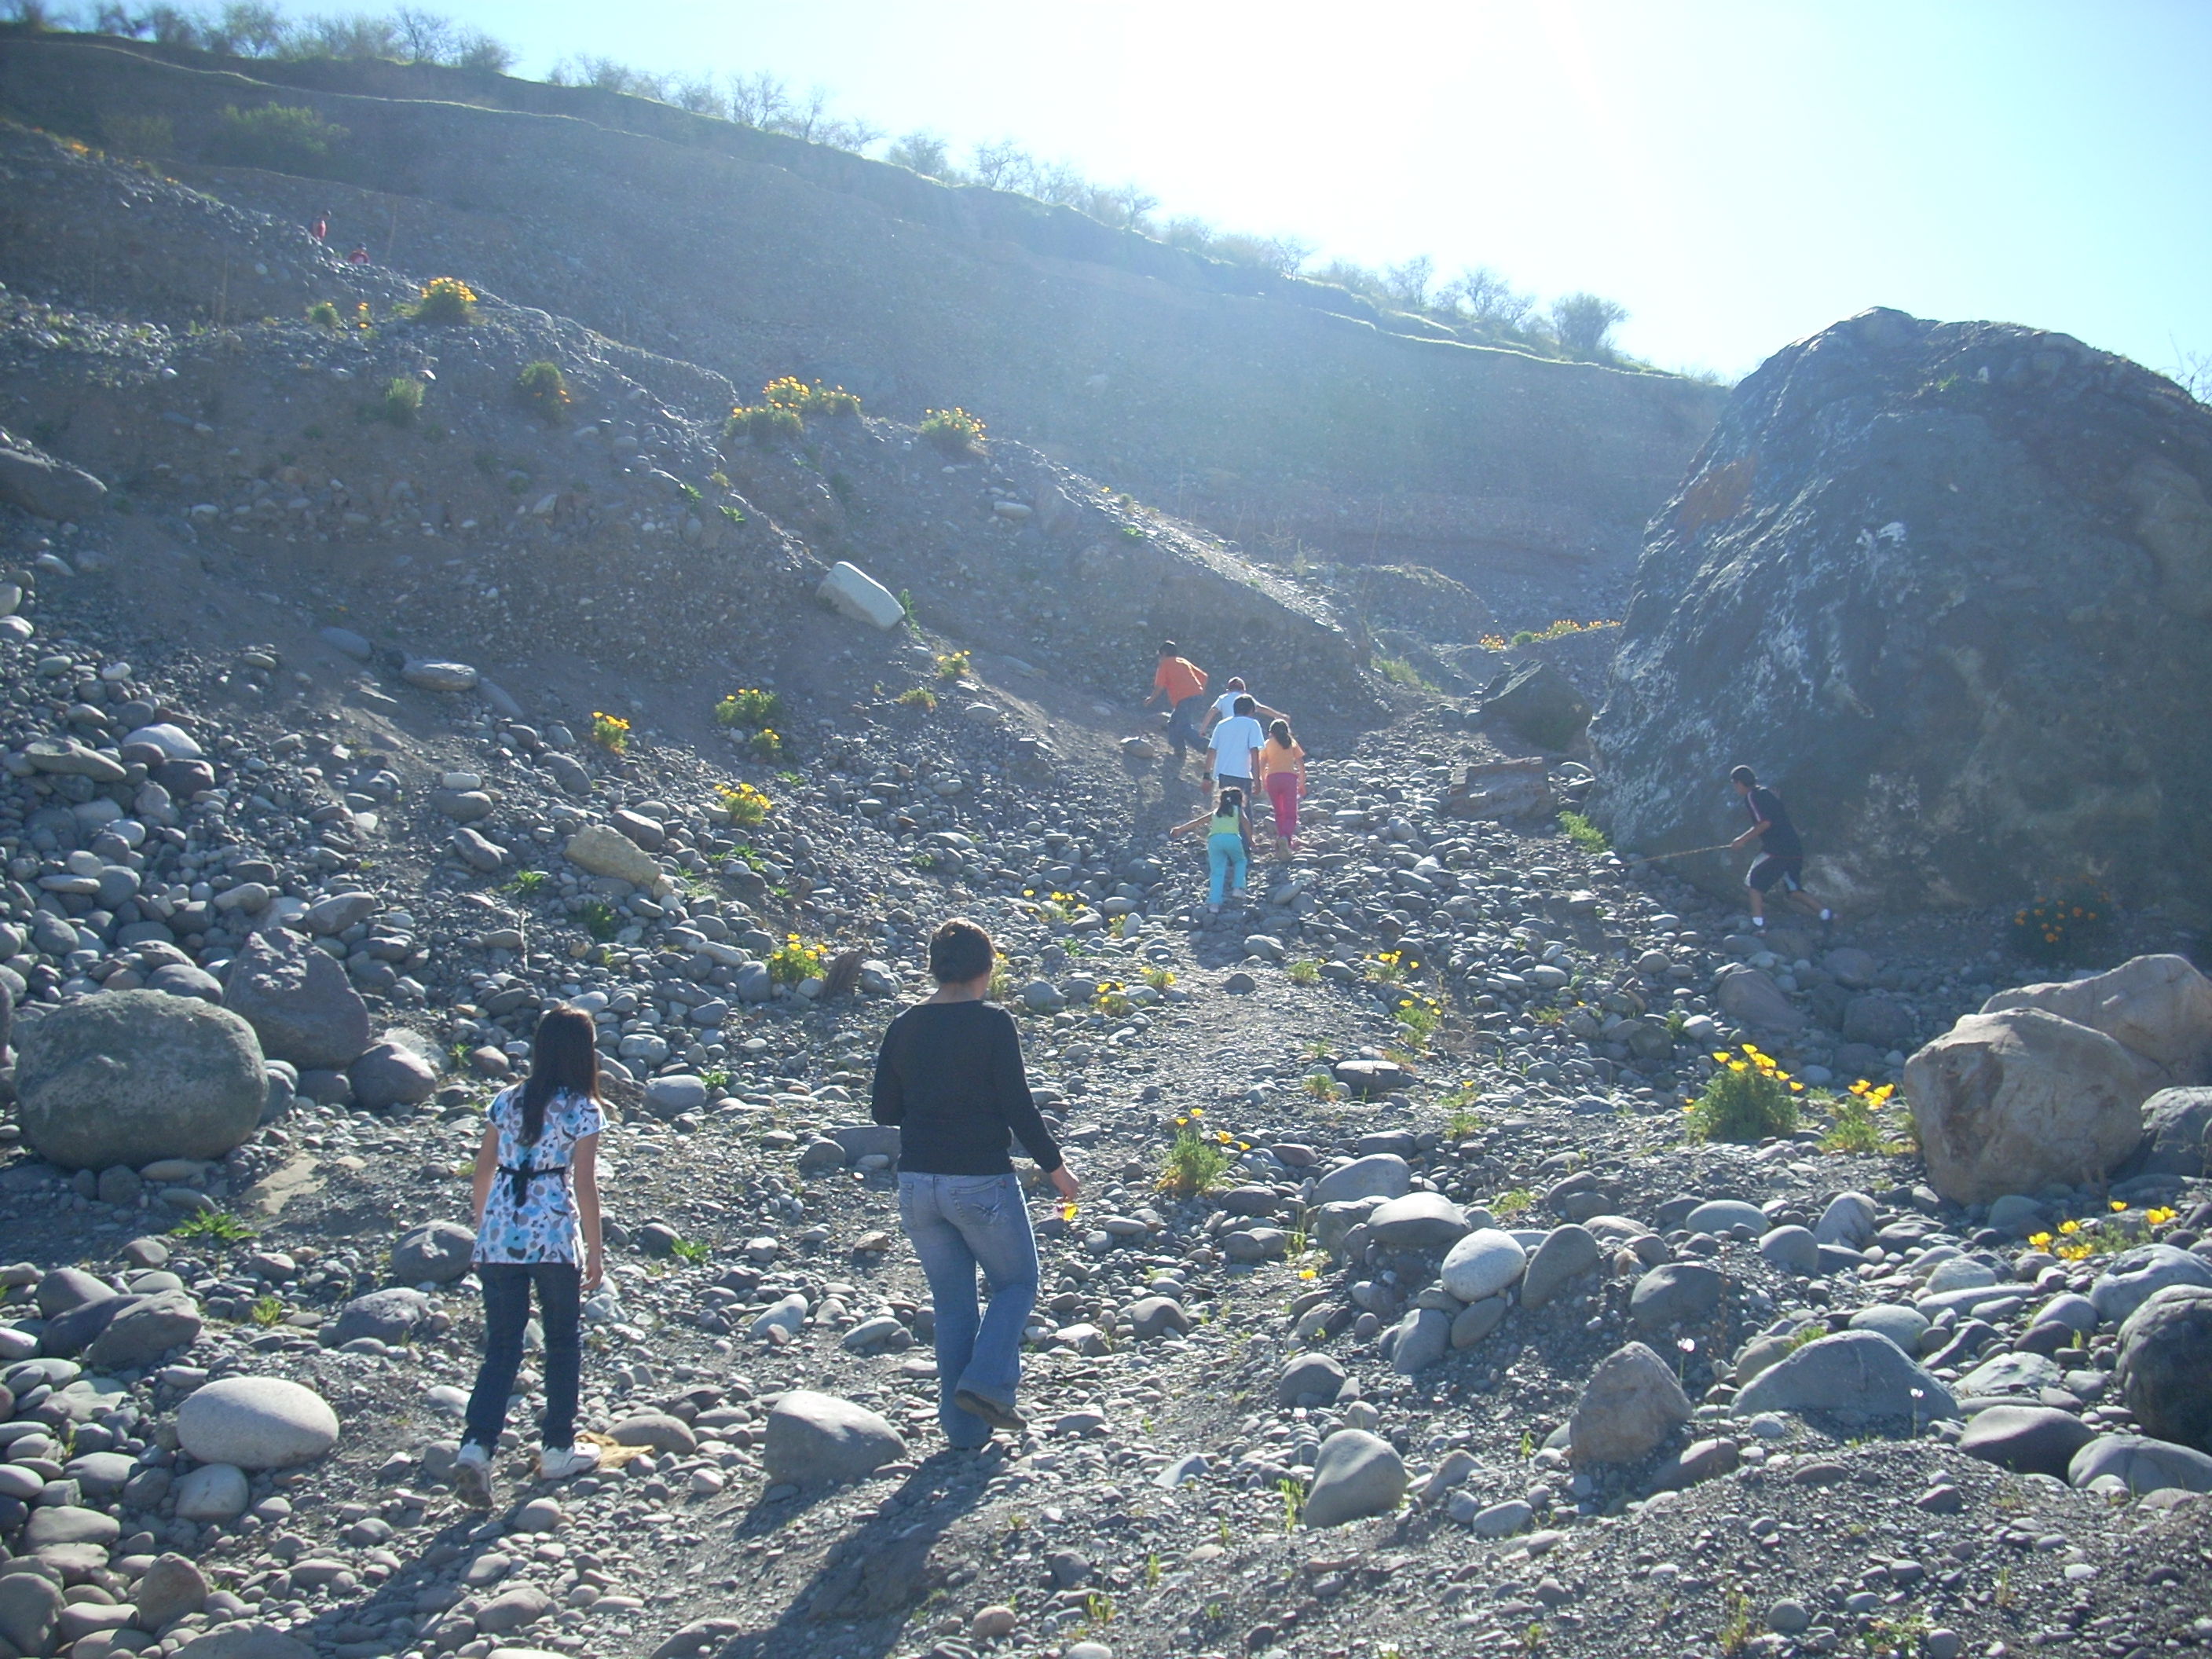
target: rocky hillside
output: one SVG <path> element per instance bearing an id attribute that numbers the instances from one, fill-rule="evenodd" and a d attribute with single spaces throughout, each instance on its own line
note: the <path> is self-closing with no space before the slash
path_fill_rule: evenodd
<path id="1" fill-rule="evenodd" d="M 1730 904 L 1560 823 L 1592 770 L 1425 693 L 1322 592 L 1474 672 L 1483 600 L 1421 572 L 1289 580 L 1008 432 L 943 444 L 872 404 L 726 429 L 727 409 L 806 356 L 763 325 L 743 376 L 508 293 L 476 209 L 446 207 L 429 265 L 348 267 L 268 205 L 296 179 L 142 167 L 18 125 L 0 137 L 0 1659 L 755 1659 L 1498 1655 L 2168 1653 L 2212 1646 L 2212 1437 L 2201 1381 L 2212 1360 L 2212 981 L 2165 954 L 2062 985 L 1964 930 L 1751 931 Z M 1024 1431 L 956 1453 L 936 1429 L 935 1306 L 896 1218 L 897 1133 L 869 1118 L 872 1053 L 894 1009 L 923 992 L 922 941 L 953 914 L 994 931 L 1036 1095 L 1084 1186 L 1075 1210 L 1036 1203 L 1042 1282 L 1024 1334 Z M 543 1361 L 526 1358 L 487 1514 L 454 1489 L 459 1418 L 482 1343 L 467 1176 L 489 1101 L 523 1068 L 540 1012 L 563 1003 L 592 1015 L 607 1086 L 608 1285 L 587 1303 L 581 1424 L 598 1467 L 557 1485 L 532 1478 Z M 1201 799 L 1138 707 L 1160 632 L 1291 712 L 1313 754 L 1296 845 L 1260 830 L 1250 888 L 1211 909 L 1192 843 L 1166 836 Z M 1529 647 L 1568 701 L 1607 647 L 1607 629 Z M 574 116 L 459 109 L 454 131 L 586 133 Z M 112 53 L 146 98 L 202 73 Z M 673 169 L 667 134 L 623 137 Z"/>
<path id="2" fill-rule="evenodd" d="M 2011 904 L 2074 882 L 2100 881 L 2125 902 L 2203 919 L 2212 904 L 2212 757 L 2173 740 L 2211 696 L 2212 414 L 2162 377 L 2063 336 L 1998 324 L 1936 324 L 1876 310 L 1786 349 L 1746 380 L 1647 545 L 1606 706 L 1592 732 L 1604 774 L 1598 814 L 1622 843 L 1655 853 L 1723 841 L 1739 827 L 1725 773 L 1745 762 L 1784 789 L 1828 889 L 1863 907 Z"/>
<path id="3" fill-rule="evenodd" d="M 781 373 L 845 384 L 890 415 L 961 404 L 1062 460 L 1234 541 L 1431 563 L 1480 590 L 1489 569 L 1543 580 L 1547 605 L 1566 608 L 1595 583 L 1611 601 L 1647 521 L 1709 430 L 1722 394 L 1694 382 L 1474 348 L 1330 289 L 1235 270 L 994 191 L 945 187 L 899 169 L 631 100 L 419 67 L 401 76 L 325 67 L 301 87 L 177 64 L 111 41 L 0 39 L 0 112 L 99 144 L 118 112 L 169 124 L 160 165 L 227 200 L 302 225 L 328 209 L 337 238 L 367 242 L 380 263 L 467 271 L 481 286 L 660 355 L 705 366 L 747 392 Z M 279 173 L 200 166 L 226 106 L 309 106 L 347 134 L 325 160 Z M 222 303 L 212 283 L 191 295 L 207 315 Z M 114 227 L 105 212 L 79 228 L 94 238 Z"/>

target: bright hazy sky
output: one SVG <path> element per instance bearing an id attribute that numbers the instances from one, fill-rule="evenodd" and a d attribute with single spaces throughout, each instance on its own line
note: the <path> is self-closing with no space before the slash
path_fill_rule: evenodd
<path id="1" fill-rule="evenodd" d="M 2212 0 L 1528 0 L 1396 5 L 1213 0 L 427 0 L 520 49 L 526 74 L 582 52 L 678 72 L 768 70 L 892 133 L 933 128 L 957 147 L 1005 136 L 1103 180 L 1139 183 L 1170 213 L 1195 213 L 1228 228 L 1300 235 L 1329 256 L 1380 264 L 1427 252 L 1443 272 L 1485 263 L 1542 295 L 1588 288 L 1630 308 L 1620 343 L 1662 365 L 1743 373 L 1779 345 L 1875 303 L 1945 319 L 1999 319 L 2065 331 L 2164 370 L 2212 343 Z"/>

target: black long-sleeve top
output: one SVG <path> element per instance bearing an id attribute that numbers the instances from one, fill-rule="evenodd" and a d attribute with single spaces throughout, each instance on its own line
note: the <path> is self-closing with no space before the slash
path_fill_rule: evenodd
<path id="1" fill-rule="evenodd" d="M 872 1109 L 874 1121 L 902 1127 L 901 1170 L 917 1173 L 981 1176 L 1009 1173 L 1008 1132 L 1018 1137 L 1031 1158 L 1048 1174 L 1062 1164 L 1060 1152 L 1036 1109 L 1029 1089 L 1014 1020 L 1005 1009 L 982 1001 L 918 1004 L 894 1018 L 881 1044 L 873 1080 Z"/>

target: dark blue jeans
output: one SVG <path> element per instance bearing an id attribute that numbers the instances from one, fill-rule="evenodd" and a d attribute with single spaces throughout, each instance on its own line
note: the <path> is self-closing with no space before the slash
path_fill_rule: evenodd
<path id="1" fill-rule="evenodd" d="M 1182 759 L 1188 748 L 1204 749 L 1204 741 L 1199 732 L 1199 726 L 1210 705 L 1209 698 L 1200 694 L 1182 700 L 1174 705 L 1166 731 L 1167 737 L 1177 758 Z"/>
<path id="2" fill-rule="evenodd" d="M 482 1283 L 486 1321 L 485 1354 L 466 1412 L 465 1441 L 495 1450 L 505 1421 L 508 1401 L 520 1362 L 532 1290 L 535 1285 L 543 1329 L 545 1408 L 541 1422 L 541 1443 L 545 1447 L 564 1448 L 573 1442 L 580 1379 L 580 1268 L 572 1263 L 552 1261 L 532 1263 L 477 1263 L 476 1269 Z"/>
<path id="3" fill-rule="evenodd" d="M 898 1186 L 902 1225 L 916 1252 L 932 1292 L 940 1396 L 940 1422 L 948 1440 L 957 1447 L 981 1447 L 992 1437 L 990 1425 L 953 1402 L 956 1393 L 964 1389 L 1002 1407 L 1015 1404 L 1022 1334 L 1039 1289 L 1039 1263 L 1023 1193 L 1015 1174 L 973 1176 L 901 1172 Z M 979 1316 L 978 1268 L 989 1289 L 988 1310 Z"/>

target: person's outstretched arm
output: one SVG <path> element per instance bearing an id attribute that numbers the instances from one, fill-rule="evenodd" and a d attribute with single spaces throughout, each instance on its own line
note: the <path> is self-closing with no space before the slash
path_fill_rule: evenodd
<path id="1" fill-rule="evenodd" d="M 591 1133 L 576 1139 L 571 1153 L 571 1174 L 577 1211 L 586 1255 L 581 1266 L 580 1288 L 586 1294 L 599 1287 L 604 1277 L 600 1203 L 597 1176 L 598 1133 Z"/>
<path id="2" fill-rule="evenodd" d="M 1065 1199 L 1074 1201 L 1078 1184 L 1067 1170 L 1058 1145 L 1036 1109 L 1027 1080 L 1017 1031 L 1012 1018 L 1001 1011 L 995 1024 L 989 1059 L 992 1094 L 1003 1117 L 1031 1158 Z"/>
<path id="3" fill-rule="evenodd" d="M 892 1057 L 892 1046 L 898 1026 L 896 1018 L 880 1044 L 872 1088 L 872 1120 L 879 1124 L 902 1124 L 905 1110 L 902 1081 Z"/>

